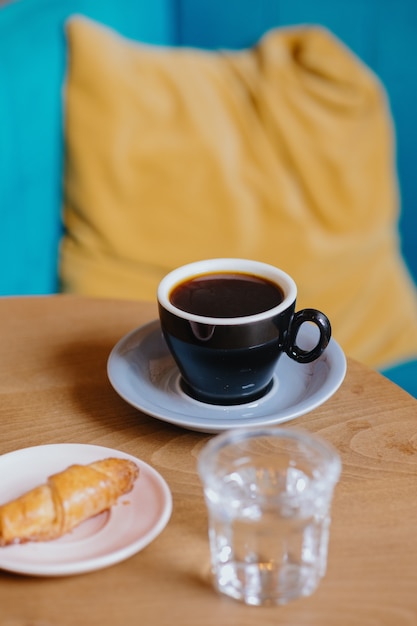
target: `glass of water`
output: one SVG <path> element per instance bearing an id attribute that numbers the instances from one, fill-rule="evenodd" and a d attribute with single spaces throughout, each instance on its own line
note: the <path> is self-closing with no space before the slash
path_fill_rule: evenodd
<path id="1" fill-rule="evenodd" d="M 313 593 L 326 571 L 331 502 L 334 488 L 340 477 L 341 463 L 337 452 L 322 439 L 302 431 L 270 427 L 257 429 L 241 428 L 223 433 L 211 439 L 202 450 L 198 460 L 198 471 L 203 484 L 209 516 L 209 538 L 215 586 L 220 592 L 251 605 L 284 604 L 293 599 Z"/>

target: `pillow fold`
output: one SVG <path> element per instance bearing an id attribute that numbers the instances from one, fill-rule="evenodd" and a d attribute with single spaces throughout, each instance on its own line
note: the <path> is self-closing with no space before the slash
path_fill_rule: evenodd
<path id="1" fill-rule="evenodd" d="M 417 353 L 417 303 L 413 285 L 401 257 L 397 233 L 398 195 L 394 161 L 395 150 L 391 117 L 385 93 L 377 78 L 333 35 L 320 27 L 296 27 L 271 30 L 253 48 L 240 51 L 208 51 L 150 46 L 125 39 L 113 31 L 84 17 L 73 17 L 68 23 L 69 64 L 66 88 L 66 158 L 64 218 L 66 229 L 62 243 L 60 271 L 63 290 L 96 296 L 155 300 L 158 281 L 172 268 L 198 259 L 225 256 L 252 258 L 280 266 L 294 277 L 298 286 L 298 308 L 309 306 L 322 309 L 331 319 L 334 335 L 347 354 L 376 367 Z"/>

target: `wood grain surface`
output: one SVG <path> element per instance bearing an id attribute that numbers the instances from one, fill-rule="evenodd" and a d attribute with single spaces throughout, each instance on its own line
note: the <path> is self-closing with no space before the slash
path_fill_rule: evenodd
<path id="1" fill-rule="evenodd" d="M 155 305 L 140 303 L 64 296 L 0 299 L 0 453 L 47 443 L 88 443 L 120 449 L 148 462 L 165 477 L 173 493 L 173 517 L 160 536 L 142 551 L 122 563 L 92 573 L 62 578 L 38 578 L 0 572 L 0 626 L 133 626 L 139 624 L 154 626 L 267 626 L 416 626 L 417 618 L 417 402 L 382 376 L 349 359 L 346 381 L 330 400 L 309 414 L 287 423 L 286 427 L 306 429 L 319 434 L 333 444 L 341 454 L 343 471 L 334 499 L 327 575 L 314 595 L 281 607 L 248 607 L 216 593 L 210 583 L 206 512 L 200 483 L 196 471 L 196 457 L 210 435 L 188 431 L 144 415 L 124 402 L 111 387 L 106 374 L 107 357 L 115 343 L 127 332 L 158 316 Z"/>

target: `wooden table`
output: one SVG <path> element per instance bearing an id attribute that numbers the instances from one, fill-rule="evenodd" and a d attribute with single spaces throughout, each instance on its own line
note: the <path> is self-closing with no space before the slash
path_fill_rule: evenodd
<path id="1" fill-rule="evenodd" d="M 142 551 L 123 562 L 99 571 L 70 577 L 38 578 L 0 572 L 0 626 L 127 626 L 141 624 L 148 626 L 273 626 L 415 626 L 417 622 L 417 401 L 378 374 L 349 359 L 347 376 L 340 390 L 325 404 L 306 416 L 287 423 L 288 427 L 308 429 L 331 441 L 341 454 L 344 470 L 334 498 L 328 573 L 314 595 L 283 607 L 248 607 L 217 594 L 210 585 L 206 511 L 201 486 L 196 473 L 196 456 L 210 435 L 187 431 L 146 416 L 122 401 L 108 382 L 105 365 L 112 346 L 130 330 L 156 317 L 156 307 L 150 304 L 56 296 L 27 298 L 4 298 L 0 300 L 0 453 L 45 443 L 80 442 L 116 448 L 138 457 L 155 467 L 166 479 L 172 491 L 174 507 L 171 521 L 159 537 Z"/>

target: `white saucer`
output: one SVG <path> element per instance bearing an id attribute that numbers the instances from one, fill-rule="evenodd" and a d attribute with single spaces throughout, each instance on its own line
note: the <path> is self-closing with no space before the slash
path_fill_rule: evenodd
<path id="1" fill-rule="evenodd" d="M 167 524 L 172 510 L 172 495 L 164 479 L 150 466 L 141 460 L 117 450 L 99 446 L 78 444 L 52 444 L 22 449 L 0 456 L 0 474 L 2 478 L 0 489 L 0 503 L 4 503 L 45 482 L 49 475 L 58 472 L 75 463 L 86 464 L 108 457 L 128 458 L 139 466 L 140 473 L 132 491 L 121 498 L 111 509 L 84 522 L 71 532 L 56 540 L 45 542 L 32 542 L 0 548 L 0 568 L 11 572 L 41 576 L 61 576 L 83 573 L 106 567 L 126 559 L 141 550 L 157 537 Z"/>
<path id="2" fill-rule="evenodd" d="M 160 328 L 159 319 L 132 331 L 118 342 L 110 354 L 108 361 L 108 376 L 113 387 L 122 398 L 136 408 L 158 419 L 189 429 L 207 433 L 214 433 L 240 426 L 261 426 L 278 424 L 307 413 L 323 403 L 334 394 L 343 381 L 346 371 L 346 358 L 340 346 L 332 338 L 322 357 L 310 364 L 298 364 L 285 354 L 281 356 L 276 368 L 273 387 L 269 393 L 259 400 L 245 404 L 229 406 L 211 405 L 192 399 L 183 392 L 179 384 L 179 372 L 169 352 Z M 317 328 L 309 324 L 303 324 L 297 337 L 300 348 L 309 349 L 315 345 Z"/>

